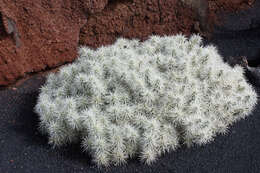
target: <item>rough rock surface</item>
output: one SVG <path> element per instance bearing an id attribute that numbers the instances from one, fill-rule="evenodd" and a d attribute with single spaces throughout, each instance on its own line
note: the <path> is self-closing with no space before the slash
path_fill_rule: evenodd
<path id="1" fill-rule="evenodd" d="M 53 1 L 45 0 L 39 0 L 35 1 L 25 0 L 14 1 L 10 0 L 0 0 L 0 86 L 5 86 L 15 82 L 29 74 L 49 69 L 74 60 L 77 54 L 77 47 L 79 44 L 94 47 L 111 44 L 120 36 L 131 38 L 135 37 L 143 40 L 152 34 L 165 35 L 175 34 L 181 32 L 188 35 L 192 32 L 200 32 L 199 14 L 194 11 L 201 11 L 195 8 L 193 10 L 185 5 L 179 0 L 167 0 L 163 1 L 155 0 L 60 0 Z M 246 5 L 253 0 L 234 0 L 230 1 L 216 0 L 209 1 L 210 9 L 214 12 L 222 8 L 230 10 L 233 4 L 237 4 L 235 8 Z"/>
<path id="2" fill-rule="evenodd" d="M 209 8 L 210 10 L 215 12 L 220 10 L 231 11 L 235 11 L 243 9 L 247 9 L 247 8 L 251 7 L 256 0 L 209 0 Z"/>
<path id="3" fill-rule="evenodd" d="M 91 13 L 98 12 L 103 9 L 107 2 L 107 0 L 98 0 L 94 1 L 90 0 L 79 1 L 65 0 L 58 0 L 54 1 L 42 0 L 33 1 L 27 0 L 14 1 L 10 0 L 0 0 L 0 85 L 6 85 L 12 83 L 18 78 L 23 77 L 27 73 L 36 72 L 48 68 L 54 67 L 63 63 L 72 61 L 75 57 L 77 48 L 80 29 L 86 21 L 86 14 Z"/>
<path id="4" fill-rule="evenodd" d="M 138 0 L 133 2 L 127 1 L 120 3 L 111 3 L 100 13 L 89 17 L 87 22 L 81 30 L 80 35 L 80 44 L 96 48 L 102 45 L 112 44 L 116 39 L 117 37 L 122 36 L 128 38 L 138 38 L 144 41 L 150 34 L 157 34 L 161 35 L 166 34 L 174 34 L 180 32 L 187 34 L 189 34 L 193 26 L 195 19 L 195 15 L 193 14 L 191 9 L 185 8 L 180 1 L 176 0 L 155 1 L 151 0 Z"/>

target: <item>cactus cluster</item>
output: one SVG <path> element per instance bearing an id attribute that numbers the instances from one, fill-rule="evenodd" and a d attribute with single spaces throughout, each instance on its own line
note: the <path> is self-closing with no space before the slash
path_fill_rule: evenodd
<path id="1" fill-rule="evenodd" d="M 73 142 L 81 142 L 83 149 L 91 154 L 95 163 L 100 166 L 125 163 L 129 158 L 138 157 L 147 164 L 151 163 L 164 153 L 175 149 L 183 143 L 189 146 L 196 144 L 201 145 L 213 140 L 214 136 L 219 133 L 225 133 L 229 125 L 236 121 L 249 115 L 257 101 L 257 96 L 252 86 L 248 84 L 244 76 L 244 69 L 238 65 L 233 68 L 224 62 L 215 47 L 211 45 L 202 46 L 202 38 L 198 35 L 192 35 L 189 39 L 180 34 L 173 36 L 150 36 L 148 40 L 141 42 L 136 39 L 129 40 L 124 38 L 119 38 L 113 45 L 100 47 L 96 50 L 85 47 L 79 47 L 79 56 L 73 63 L 62 68 L 56 73 L 49 74 L 45 84 L 40 88 L 40 92 L 35 109 L 40 119 L 40 130 L 48 135 L 50 145 L 59 146 Z"/>

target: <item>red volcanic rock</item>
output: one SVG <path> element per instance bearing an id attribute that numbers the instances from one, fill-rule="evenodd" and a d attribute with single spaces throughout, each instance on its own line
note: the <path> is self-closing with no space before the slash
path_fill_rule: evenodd
<path id="1" fill-rule="evenodd" d="M 219 11 L 220 10 L 231 11 L 235 11 L 248 8 L 256 1 L 254 0 L 208 0 L 209 2 L 209 9 L 213 12 Z"/>
<path id="2" fill-rule="evenodd" d="M 95 13 L 100 12 L 104 9 L 108 2 L 108 0 L 81 0 L 81 3 L 83 8 L 87 13 L 91 14 Z"/>
<path id="3" fill-rule="evenodd" d="M 0 0 L 0 86 L 8 85 L 23 77 L 28 74 L 57 66 L 72 61 L 76 58 L 79 39 L 81 44 L 86 44 L 93 47 L 97 47 L 103 44 L 107 44 L 111 43 L 119 36 L 136 37 L 144 39 L 151 34 L 172 34 L 179 32 L 190 33 L 194 20 L 192 11 L 175 0 L 160 1 L 156 0 L 72 0 L 55 0 L 57 1 L 41 0 L 34 1 L 28 0 L 21 0 L 17 1 L 7 0 Z"/>
<path id="4" fill-rule="evenodd" d="M 181 0 L 81 0 L 57 0 L 53 1 L 47 0 L 21 0 L 17 1 L 9 0 L 0 0 L 0 86 L 5 86 L 13 83 L 29 74 L 56 67 L 67 62 L 73 61 L 77 56 L 77 48 L 79 45 L 85 45 L 96 48 L 102 45 L 112 44 L 118 37 L 137 38 L 144 41 L 150 34 L 165 35 L 177 34 L 181 32 L 188 35 L 193 32 L 199 32 L 205 30 L 210 22 L 208 15 L 208 8 L 214 12 L 223 7 L 228 10 L 233 6 L 237 9 L 245 4 L 250 4 L 253 0 L 201 0 L 198 2 L 203 2 L 204 6 L 198 5 L 191 8 L 181 2 Z M 210 8 L 204 7 L 209 2 Z"/>
<path id="5" fill-rule="evenodd" d="M 7 0 L 0 0 L 0 85 L 7 85 L 14 82 L 19 78 L 23 77 L 27 73 L 36 72 L 47 68 L 51 68 L 67 62 L 71 62 L 76 56 L 80 29 L 86 22 L 86 14 L 88 14 L 101 11 L 107 3 L 107 0 L 86 0 L 82 1 L 74 0 L 54 0 L 56 1 L 42 0 L 33 1 L 31 0 L 21 0 L 17 1 Z"/>
<path id="6" fill-rule="evenodd" d="M 81 29 L 80 36 L 80 44 L 96 48 L 102 45 L 112 44 L 116 39 L 117 37 L 122 36 L 128 38 L 136 38 L 144 40 L 151 34 L 166 35 L 170 35 L 182 32 L 187 35 L 193 32 L 202 32 L 206 33 L 211 31 L 214 24 L 217 20 L 216 13 L 222 10 L 227 11 L 235 11 L 241 9 L 248 8 L 256 0 L 186 0 L 187 4 L 189 4 L 191 8 L 186 6 L 179 0 L 166 0 L 162 1 L 158 0 L 121 0 L 121 3 L 116 3 L 119 1 L 114 1 L 113 3 L 109 3 L 100 13 L 89 16 L 88 20 L 84 27 Z M 197 26 L 199 21 L 199 26 Z"/>
<path id="7" fill-rule="evenodd" d="M 118 37 L 135 38 L 143 40 L 147 39 L 148 36 L 152 34 L 165 35 L 169 35 L 179 33 L 190 34 L 196 19 L 196 15 L 191 9 L 186 6 L 179 0 L 166 0 L 162 1 L 154 0 L 135 0 L 129 1 L 125 0 L 117 4 L 118 0 L 108 4 L 104 10 L 100 13 L 94 14 L 89 17 L 85 26 L 81 29 L 80 36 L 80 44 L 85 45 L 96 48 L 102 45 L 112 44 Z"/>

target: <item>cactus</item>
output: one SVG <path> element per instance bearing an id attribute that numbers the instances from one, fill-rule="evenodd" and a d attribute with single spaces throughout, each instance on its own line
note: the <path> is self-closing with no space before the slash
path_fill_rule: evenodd
<path id="1" fill-rule="evenodd" d="M 198 35 L 192 35 L 189 39 L 180 34 L 175 36 L 150 36 L 148 40 L 141 42 L 136 39 L 129 40 L 124 38 L 119 38 L 113 45 L 100 47 L 96 50 L 85 47 L 79 47 L 79 56 L 74 63 L 65 66 L 56 73 L 49 74 L 45 84 L 41 87 L 35 110 L 40 119 L 40 130 L 48 135 L 50 144 L 56 147 L 73 142 L 81 142 L 83 149 L 91 154 L 95 163 L 99 166 L 104 166 L 126 163 L 127 159 L 135 157 L 148 164 L 152 163 L 160 156 L 166 152 L 172 151 L 180 146 L 180 140 L 189 146 L 196 144 L 202 145 L 212 141 L 215 136 L 220 133 L 226 133 L 229 126 L 236 121 L 249 115 L 257 101 L 257 96 L 252 86 L 248 84 L 244 76 L 244 69 L 240 66 L 231 67 L 223 61 L 216 48 L 212 45 L 202 46 L 202 38 Z"/>

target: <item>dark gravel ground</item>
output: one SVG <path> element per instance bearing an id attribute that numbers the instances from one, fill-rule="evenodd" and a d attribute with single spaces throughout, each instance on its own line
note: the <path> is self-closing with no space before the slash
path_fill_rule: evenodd
<path id="1" fill-rule="evenodd" d="M 151 166 L 147 166 L 136 160 L 130 160 L 127 165 L 100 170 L 90 162 L 91 158 L 86 154 L 81 153 L 80 145 L 76 144 L 58 149 L 54 149 L 48 145 L 46 136 L 42 136 L 37 130 L 38 121 L 37 116 L 33 111 L 39 91 L 39 87 L 44 83 L 44 77 L 37 75 L 28 80 L 15 90 L 7 89 L 0 91 L 0 173 L 45 172 L 89 172 L 109 172 L 113 173 L 132 172 L 138 172 L 143 173 L 147 172 L 156 173 L 170 172 L 193 173 L 239 173 L 260 173 L 260 100 L 255 110 L 249 117 L 234 124 L 227 135 L 220 135 L 215 138 L 215 141 L 204 146 L 197 146 L 190 148 L 183 146 L 176 151 L 166 154 Z M 231 15 L 225 15 L 228 22 L 216 29 L 213 39 L 206 43 L 212 43 L 218 46 L 220 52 L 224 57 L 233 56 L 247 56 L 250 64 L 256 66 L 260 61 L 260 1 L 257 1 L 254 8 L 246 11 Z M 259 94 L 260 88 L 257 88 Z"/>

